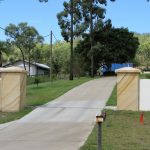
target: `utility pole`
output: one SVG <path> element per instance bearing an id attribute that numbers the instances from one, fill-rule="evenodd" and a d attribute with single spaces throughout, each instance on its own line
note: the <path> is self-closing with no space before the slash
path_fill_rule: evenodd
<path id="1" fill-rule="evenodd" d="M 73 80 L 73 67 L 74 69 L 73 64 L 73 58 L 74 60 L 73 55 L 73 0 L 71 0 L 71 43 L 70 41 L 71 46 L 71 50 L 70 63 L 70 78 L 69 76 L 70 80 Z"/>
<path id="2" fill-rule="evenodd" d="M 50 78 L 52 82 L 52 72 L 53 74 L 52 69 L 53 69 L 52 62 L 52 51 L 53 45 L 52 44 L 53 40 L 52 42 L 53 38 L 52 40 L 52 34 L 53 34 L 51 30 L 50 35 Z"/>
<path id="3" fill-rule="evenodd" d="M 90 13 L 90 39 L 91 45 L 91 49 L 92 51 L 93 43 L 93 0 L 91 0 Z M 91 77 L 94 77 L 94 57 L 92 53 L 91 58 Z"/>

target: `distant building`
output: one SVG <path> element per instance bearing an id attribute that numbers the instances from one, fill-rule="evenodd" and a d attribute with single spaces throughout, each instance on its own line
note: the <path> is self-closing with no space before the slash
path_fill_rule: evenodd
<path id="1" fill-rule="evenodd" d="M 42 64 L 34 62 L 30 62 L 30 74 L 31 76 L 42 75 L 49 75 L 50 73 L 50 67 L 44 64 Z M 3 67 L 7 68 L 6 67 L 16 66 L 21 68 L 25 68 L 24 67 L 23 61 L 19 60 L 12 63 L 9 63 L 3 66 Z M 29 76 L 29 62 L 27 61 L 25 61 L 26 70 L 27 70 Z"/>

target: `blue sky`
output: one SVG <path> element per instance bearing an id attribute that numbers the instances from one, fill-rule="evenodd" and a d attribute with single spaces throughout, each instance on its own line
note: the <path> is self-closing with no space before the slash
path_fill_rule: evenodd
<path id="1" fill-rule="evenodd" d="M 50 29 L 51 31 L 52 29 L 57 39 L 62 40 L 60 28 L 59 28 L 56 15 L 59 12 L 63 9 L 63 5 L 64 0 L 51 0 L 47 3 L 39 3 L 38 0 L 5 0 L 1 2 L 0 3 L 0 26 L 4 28 L 10 23 L 17 24 L 21 22 L 28 22 L 28 24 L 33 26 L 38 30 L 41 35 L 46 35 L 50 33 Z M 112 21 L 113 26 L 118 27 L 125 27 L 129 29 L 130 31 L 134 31 L 140 33 L 146 33 L 150 32 L 150 3 L 149 3 L 145 0 L 116 0 L 116 2 L 108 2 L 107 8 L 106 19 L 110 18 Z M 0 40 L 4 40 L 5 38 L 4 33 L 1 29 L 0 32 Z M 45 38 L 46 42 L 49 42 L 49 38 Z"/>

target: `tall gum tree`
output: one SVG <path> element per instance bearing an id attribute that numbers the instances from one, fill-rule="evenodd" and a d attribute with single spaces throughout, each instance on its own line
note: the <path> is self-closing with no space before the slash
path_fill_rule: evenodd
<path id="1" fill-rule="evenodd" d="M 93 34 L 94 30 L 96 30 L 99 24 L 102 20 L 103 19 L 105 18 L 105 15 L 106 9 L 102 6 L 106 6 L 107 4 L 107 0 L 82 0 L 82 10 L 84 21 L 85 26 L 86 24 L 87 29 L 90 29 L 90 38 L 91 48 L 90 48 L 92 52 L 92 48 L 94 45 L 94 41 Z M 92 53 L 91 54 L 91 77 L 94 77 L 94 57 Z M 116 1 L 114 0 L 110 0 L 111 2 Z"/>
<path id="2" fill-rule="evenodd" d="M 63 37 L 66 42 L 70 42 L 71 49 L 70 62 L 70 80 L 73 80 L 73 72 L 74 68 L 73 61 L 74 60 L 73 53 L 73 40 L 74 38 L 79 36 L 84 32 L 86 28 L 84 24 L 82 24 L 83 20 L 82 11 L 82 0 L 71 0 L 68 2 L 64 2 L 63 4 L 64 8 L 61 12 L 57 14 L 58 22 L 59 25 L 61 29 L 61 33 Z"/>

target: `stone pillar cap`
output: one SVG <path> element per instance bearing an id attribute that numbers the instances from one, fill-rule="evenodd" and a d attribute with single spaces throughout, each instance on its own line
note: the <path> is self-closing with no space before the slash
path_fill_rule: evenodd
<path id="1" fill-rule="evenodd" d="M 124 67 L 120 69 L 116 69 L 115 72 L 118 73 L 138 73 L 142 72 L 138 69 L 131 67 Z"/>
<path id="2" fill-rule="evenodd" d="M 0 73 L 27 73 L 27 71 L 19 67 L 10 67 L 6 68 L 0 68 Z"/>

